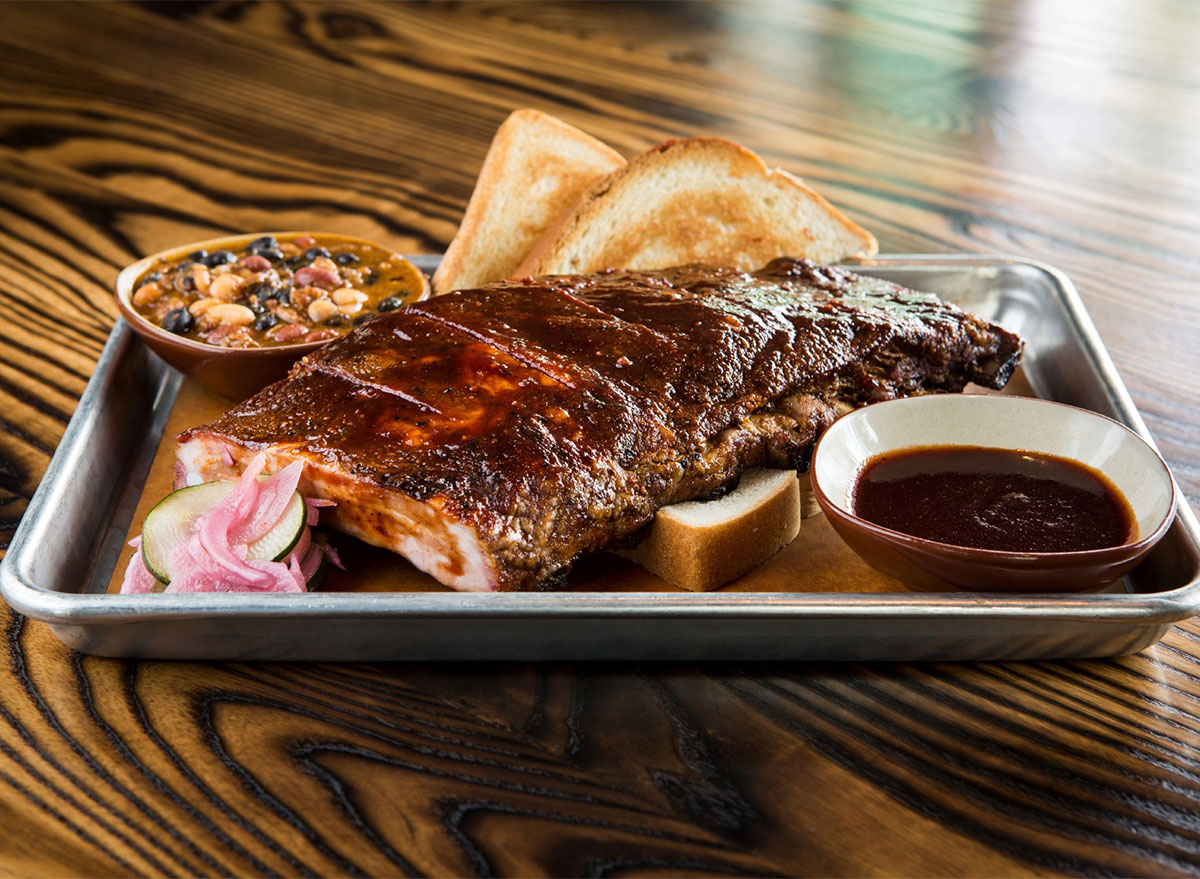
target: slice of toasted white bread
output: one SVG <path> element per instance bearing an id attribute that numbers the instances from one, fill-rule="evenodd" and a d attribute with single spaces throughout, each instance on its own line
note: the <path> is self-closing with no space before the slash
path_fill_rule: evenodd
<path id="1" fill-rule="evenodd" d="M 515 111 L 500 125 L 489 148 L 461 224 L 431 281 L 434 294 L 472 287 L 514 276 L 518 265 L 553 222 L 576 203 L 589 186 L 624 163 L 624 159 L 607 145 L 562 121 L 537 110 L 523 109 Z"/>
<path id="2" fill-rule="evenodd" d="M 800 531 L 801 511 L 799 484 L 795 471 L 788 470 L 750 469 L 745 471 L 736 489 L 718 500 L 677 503 L 659 510 L 648 535 L 636 548 L 618 552 L 670 584 L 692 591 L 708 591 L 719 587 L 755 568 L 792 541 Z"/>
<path id="3" fill-rule="evenodd" d="M 799 180 L 781 169 L 769 170 L 757 155 L 738 144 L 718 138 L 698 137 L 667 142 L 637 157 L 594 185 L 575 209 L 562 217 L 539 241 L 517 270 L 517 276 L 590 272 L 608 268 L 655 269 L 696 262 L 751 270 L 779 256 L 806 257 L 822 262 L 836 262 L 851 256 L 875 254 L 877 240 Z"/>

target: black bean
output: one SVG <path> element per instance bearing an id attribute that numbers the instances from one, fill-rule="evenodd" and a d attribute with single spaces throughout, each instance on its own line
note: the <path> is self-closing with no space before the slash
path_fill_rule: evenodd
<path id="1" fill-rule="evenodd" d="M 330 251 L 323 247 L 319 246 L 314 246 L 305 251 L 304 256 L 306 260 L 311 261 L 321 257 L 330 258 Z"/>
<path id="2" fill-rule="evenodd" d="M 211 268 L 220 265 L 235 262 L 238 257 L 231 250 L 219 250 L 211 253 L 199 260 L 206 266 Z"/>
<path id="3" fill-rule="evenodd" d="M 340 265 L 351 265 L 358 264 L 361 260 L 357 255 L 351 252 L 339 252 L 334 258 L 335 262 Z"/>
<path id="4" fill-rule="evenodd" d="M 277 262 L 283 258 L 282 252 L 277 248 L 267 248 L 257 251 L 257 254 L 272 262 Z"/>
<path id="5" fill-rule="evenodd" d="M 252 253 L 278 248 L 278 243 L 274 236 L 262 236 L 250 242 L 247 248 Z"/>
<path id="6" fill-rule="evenodd" d="M 384 299 L 379 302 L 377 309 L 380 313 L 388 312 L 399 308 L 405 304 L 400 297 L 392 296 Z"/>
<path id="7" fill-rule="evenodd" d="M 292 289 L 292 285 L 290 281 L 284 283 L 275 289 L 275 296 L 280 304 L 290 304 Z"/>
<path id="8" fill-rule="evenodd" d="M 169 332 L 177 334 L 185 334 L 194 326 L 194 318 L 186 308 L 177 308 L 168 312 L 165 316 L 162 323 L 163 328 Z"/>
<path id="9" fill-rule="evenodd" d="M 181 292 L 191 292 L 196 288 L 190 272 L 193 262 L 189 260 L 183 260 L 173 271 L 171 275 L 171 285 L 177 290 Z"/>
<path id="10" fill-rule="evenodd" d="M 266 306 L 260 301 L 256 299 L 250 299 L 244 304 L 254 313 L 260 315 L 267 311 Z"/>
<path id="11" fill-rule="evenodd" d="M 373 269 L 366 269 L 363 274 L 363 283 L 366 285 L 373 285 L 379 280 L 378 276 Z"/>
<path id="12" fill-rule="evenodd" d="M 281 295 L 282 286 L 278 285 L 266 280 L 251 282 L 245 289 L 243 294 L 243 298 L 257 302 L 261 304 L 272 298 L 279 299 Z"/>
<path id="13" fill-rule="evenodd" d="M 307 262 L 305 255 L 301 254 L 290 257 L 285 260 L 285 265 L 291 268 L 295 268 L 304 264 Z"/>
<path id="14" fill-rule="evenodd" d="M 253 329 L 260 332 L 265 331 L 273 327 L 279 322 L 277 317 L 271 313 L 267 312 L 259 315 L 254 321 L 252 325 Z"/>
<path id="15" fill-rule="evenodd" d="M 202 261 L 208 256 L 208 252 L 204 249 L 200 249 L 189 254 L 186 259 L 189 261 Z"/>
<path id="16" fill-rule="evenodd" d="M 153 271 L 144 276 L 138 285 L 159 281 L 162 277 L 161 272 Z"/>

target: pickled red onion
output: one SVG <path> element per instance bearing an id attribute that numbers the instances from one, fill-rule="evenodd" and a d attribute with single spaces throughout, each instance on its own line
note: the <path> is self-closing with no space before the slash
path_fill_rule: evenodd
<path id="1" fill-rule="evenodd" d="M 313 543 L 308 526 L 315 524 L 320 507 L 334 505 L 328 500 L 306 498 L 307 522 L 296 545 L 282 561 L 247 560 L 248 544 L 266 534 L 281 519 L 298 484 L 303 468 L 300 462 L 294 463 L 260 483 L 257 478 L 265 465 L 265 456 L 260 454 L 250 461 L 229 495 L 211 510 L 196 518 L 187 539 L 172 550 L 168 558 L 173 576 L 163 592 L 227 592 L 232 591 L 303 592 L 325 557 L 341 568 L 340 562 L 333 548 Z M 124 594 L 153 592 L 158 582 L 145 566 L 139 551 L 127 566 L 120 591 Z M 129 545 L 139 548 L 142 540 L 139 535 Z"/>
<path id="2" fill-rule="evenodd" d="M 121 594 L 134 594 L 151 593 L 159 581 L 148 571 L 143 562 L 140 550 L 141 542 L 140 534 L 129 541 L 129 545 L 137 551 L 130 561 L 126 569 L 120 590 Z"/>

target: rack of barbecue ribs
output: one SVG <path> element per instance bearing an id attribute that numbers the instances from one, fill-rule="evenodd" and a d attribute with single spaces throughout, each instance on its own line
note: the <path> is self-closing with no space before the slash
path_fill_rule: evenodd
<path id="1" fill-rule="evenodd" d="M 210 423 L 182 433 L 177 445 L 177 481 L 190 483 L 234 476 L 255 453 L 265 450 L 272 472 L 297 459 L 305 463 L 301 492 L 335 502 L 324 514 L 327 524 L 403 555 L 444 584 L 464 591 L 554 588 L 580 555 L 627 542 L 665 505 L 714 493 L 752 466 L 806 468 L 813 445 L 839 408 L 917 394 L 960 391 L 969 382 L 1001 388 L 1015 368 L 1023 345 L 1018 336 L 927 294 L 807 261 L 778 259 L 754 273 L 694 266 L 647 272 L 621 271 L 509 281 L 429 299 L 376 317 L 296 365 L 290 374 Z"/>

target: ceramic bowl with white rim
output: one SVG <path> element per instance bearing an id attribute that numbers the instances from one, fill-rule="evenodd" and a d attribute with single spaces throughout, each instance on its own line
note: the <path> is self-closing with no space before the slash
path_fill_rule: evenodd
<path id="1" fill-rule="evenodd" d="M 917 589 L 966 589 L 975 591 L 1066 592 L 1099 588 L 1120 578 L 1139 562 L 1168 530 L 1176 510 L 1176 486 L 1165 463 L 1153 447 L 1128 428 L 1102 415 L 1063 404 L 1030 398 L 996 395 L 933 395 L 874 404 L 841 417 L 820 439 L 814 453 L 811 472 L 815 498 L 840 536 L 873 567 Z M 908 448 L 939 445 L 973 446 L 1041 453 L 1079 462 L 1104 474 L 1129 503 L 1136 525 L 1130 538 L 1122 545 L 1072 552 L 1017 552 L 980 549 L 937 542 L 894 531 L 856 516 L 852 511 L 852 494 L 861 471 L 875 456 Z"/>

